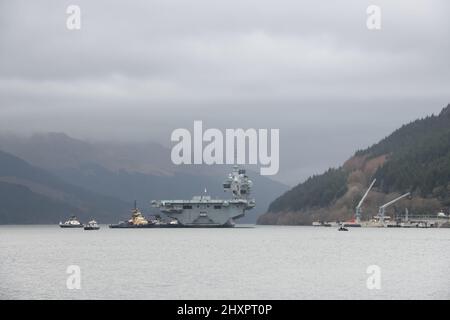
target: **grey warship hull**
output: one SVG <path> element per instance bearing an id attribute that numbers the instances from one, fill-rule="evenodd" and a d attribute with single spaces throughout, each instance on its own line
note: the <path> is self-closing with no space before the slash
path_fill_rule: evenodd
<path id="1" fill-rule="evenodd" d="M 209 197 L 201 197 L 190 200 L 162 200 L 159 207 L 161 212 L 173 219 L 177 220 L 179 225 L 186 227 L 233 227 L 235 224 L 235 220 L 244 216 L 247 209 L 248 211 L 248 205 L 245 201 L 239 200 L 214 200 Z"/>

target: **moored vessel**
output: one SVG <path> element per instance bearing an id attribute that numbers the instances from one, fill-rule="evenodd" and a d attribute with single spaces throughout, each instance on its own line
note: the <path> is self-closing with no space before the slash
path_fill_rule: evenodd
<path id="1" fill-rule="evenodd" d="M 361 227 L 361 223 L 356 219 L 351 219 L 353 220 L 347 221 L 342 223 L 342 227 L 344 228 L 353 227 Z"/>
<path id="2" fill-rule="evenodd" d="M 195 196 L 190 200 L 156 200 L 152 201 L 152 206 L 158 208 L 162 213 L 171 218 L 176 220 L 181 227 L 233 227 L 235 224 L 235 220 L 244 216 L 246 211 L 252 209 L 255 205 L 255 200 L 250 198 L 250 193 L 252 186 L 252 182 L 246 174 L 245 170 L 234 165 L 233 170 L 223 184 L 224 191 L 231 191 L 232 195 L 232 199 L 214 199 L 207 195 Z"/>

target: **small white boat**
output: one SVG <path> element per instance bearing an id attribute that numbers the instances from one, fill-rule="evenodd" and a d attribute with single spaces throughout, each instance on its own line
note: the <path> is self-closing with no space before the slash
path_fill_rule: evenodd
<path id="1" fill-rule="evenodd" d="M 61 222 L 60 221 L 59 226 L 62 228 L 79 228 L 83 227 L 83 224 L 78 220 L 76 216 L 73 216 L 68 220 L 63 223 Z"/>
<path id="2" fill-rule="evenodd" d="M 93 220 L 89 221 L 84 227 L 84 230 L 99 230 L 100 228 L 98 224 L 95 220 Z"/>

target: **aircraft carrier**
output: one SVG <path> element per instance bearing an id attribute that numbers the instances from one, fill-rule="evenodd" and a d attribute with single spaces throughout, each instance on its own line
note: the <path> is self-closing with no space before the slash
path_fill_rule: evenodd
<path id="1" fill-rule="evenodd" d="M 214 199 L 207 195 L 195 196 L 190 200 L 152 200 L 152 206 L 158 208 L 164 214 L 178 221 L 179 225 L 185 227 L 234 227 L 236 219 L 243 217 L 247 211 L 255 207 L 255 200 L 250 198 L 252 182 L 246 174 L 245 170 L 235 166 L 223 184 L 224 191 L 229 191 L 233 196 L 229 199 Z"/>

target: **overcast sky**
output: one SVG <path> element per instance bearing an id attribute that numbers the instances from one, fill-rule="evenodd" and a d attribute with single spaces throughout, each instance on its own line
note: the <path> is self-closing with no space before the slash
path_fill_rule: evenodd
<path id="1" fill-rule="evenodd" d="M 170 132 L 179 127 L 192 128 L 194 120 L 203 120 L 205 127 L 230 128 L 280 128 L 280 173 L 274 178 L 292 185 L 331 166 L 338 166 L 357 149 L 367 147 L 406 122 L 437 112 L 450 102 L 450 4 L 448 0 L 436 1 L 369 1 L 229 0 L 87 1 L 32 1 L 0 0 L 0 130 L 27 134 L 45 131 L 63 131 L 75 137 L 93 140 L 153 140 L 170 147 Z M 66 7 L 72 3 L 81 7 L 81 30 L 71 31 L 66 28 Z M 368 30 L 366 9 L 371 3 L 381 6 L 381 30 Z"/>

